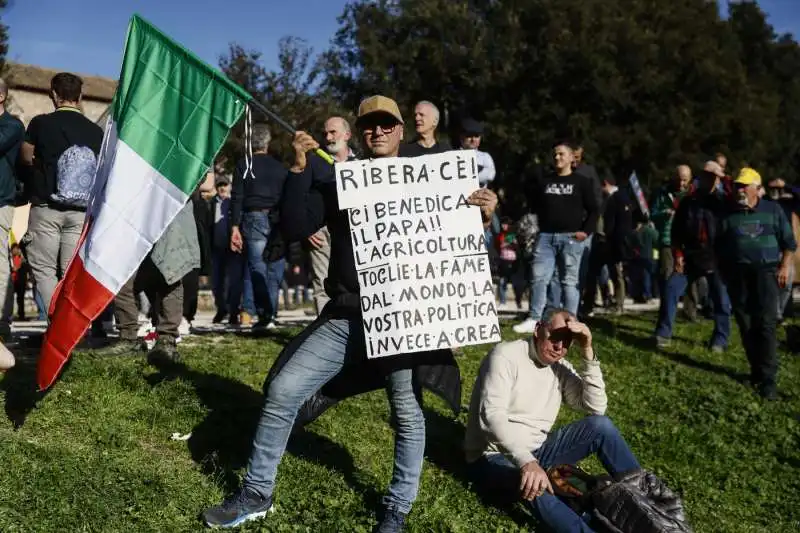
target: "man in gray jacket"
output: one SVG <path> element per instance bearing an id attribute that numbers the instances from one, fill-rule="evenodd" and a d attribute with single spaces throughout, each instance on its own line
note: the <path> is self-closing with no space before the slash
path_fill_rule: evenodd
<path id="1" fill-rule="evenodd" d="M 188 202 L 168 227 L 139 268 L 138 272 L 122 287 L 115 300 L 115 313 L 121 340 L 107 350 L 107 354 L 121 354 L 138 351 L 143 347 L 137 339 L 138 321 L 138 312 L 136 304 L 136 295 L 139 290 L 143 290 L 154 307 L 154 316 L 157 320 L 156 331 L 159 337 L 151 354 L 175 362 L 179 359 L 175 341 L 179 336 L 178 329 L 181 322 L 183 307 L 183 289 L 181 280 L 187 273 L 200 266 L 200 251 L 192 205 Z"/>

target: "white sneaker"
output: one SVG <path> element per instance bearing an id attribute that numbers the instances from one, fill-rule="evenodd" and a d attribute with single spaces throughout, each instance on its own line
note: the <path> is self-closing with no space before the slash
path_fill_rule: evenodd
<path id="1" fill-rule="evenodd" d="M 184 336 L 186 336 L 190 334 L 191 330 L 191 323 L 184 318 L 182 318 L 181 323 L 178 329 L 179 335 Z"/>
<path id="2" fill-rule="evenodd" d="M 534 333 L 537 325 L 538 321 L 531 318 L 527 318 L 527 319 L 520 323 L 516 325 L 512 328 L 515 333 L 524 334 L 530 334 Z"/>
<path id="3" fill-rule="evenodd" d="M 146 337 L 150 333 L 154 331 L 154 329 L 151 322 L 149 320 L 141 323 L 137 332 L 137 337 Z"/>

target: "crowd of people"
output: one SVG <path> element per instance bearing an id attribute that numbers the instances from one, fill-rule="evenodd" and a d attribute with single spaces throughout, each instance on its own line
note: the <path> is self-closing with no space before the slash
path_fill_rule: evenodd
<path id="1" fill-rule="evenodd" d="M 776 328 L 791 297 L 795 240 L 791 224 L 800 196 L 780 179 L 770 179 L 765 189 L 757 171 L 744 165 L 732 178 L 721 153 L 695 174 L 686 164 L 679 167 L 673 180 L 654 193 L 649 208 L 629 181 L 599 174 L 586 160 L 582 145 L 566 140 L 553 143 L 553 170 L 530 180 L 525 192 L 530 213 L 516 221 L 504 216 L 491 186 L 497 173 L 491 155 L 480 150 L 484 129 L 482 123 L 467 117 L 461 123 L 458 149 L 477 151 L 478 186 L 467 202 L 480 208 L 501 304 L 511 284 L 518 308 L 528 290 L 529 315 L 512 329 L 528 339 L 498 344 L 485 359 L 473 390 L 465 444 L 467 468 L 478 489 L 526 502 L 539 519 L 557 531 L 592 531 L 586 520 L 553 494 L 547 469 L 595 454 L 614 477 L 641 468 L 622 436 L 606 416 L 606 389 L 587 322 L 599 301 L 614 312 L 623 312 L 627 294 L 642 302 L 661 297 L 654 337 L 659 348 L 669 344 L 680 298 L 691 318 L 700 306 L 716 322 L 708 348 L 724 352 L 731 333 L 730 314 L 736 319 L 751 368 L 751 383 L 763 398 L 777 398 Z M 418 491 L 425 444 L 425 425 L 418 380 L 431 365 L 458 369 L 452 351 L 414 354 L 378 362 L 364 359 L 364 340 L 348 217 L 338 206 L 333 167 L 313 152 L 321 146 L 305 131 L 294 137 L 294 161 L 288 169 L 270 153 L 271 133 L 267 125 L 255 124 L 250 137 L 252 152 L 237 163 L 231 179 L 212 169 L 90 332 L 105 337 L 104 325 L 114 316 L 120 339 L 105 350 L 110 355 L 142 351 L 144 335 L 152 356 L 178 362 L 178 344 L 197 312 L 200 278 L 210 277 L 216 312 L 212 322 L 263 329 L 275 329 L 281 286 L 292 280 L 298 302 L 306 302 L 310 285 L 317 319 L 288 345 L 265 385 L 265 400 L 243 486 L 231 497 L 202 514 L 208 526 L 232 527 L 267 514 L 272 507 L 277 469 L 299 411 L 311 396 L 344 371 L 346 360 L 378 380 L 386 389 L 396 433 L 394 468 L 377 531 L 387 533 L 402 531 Z M 0 246 L 0 302 L 28 271 L 45 311 L 75 251 L 104 131 L 80 112 L 81 79 L 63 72 L 52 79 L 53 112 L 33 118 L 28 128 L 2 108 L 9 89 L 0 81 L 0 232 L 9 235 L 14 208 L 22 199 L 32 204 L 28 231 L 17 247 Z M 336 116 L 325 120 L 323 149 L 338 163 L 363 158 L 426 156 L 453 149 L 437 133 L 441 115 L 433 102 L 419 101 L 414 110 L 415 139 L 405 142 L 405 120 L 393 99 L 374 95 L 361 101 L 354 130 L 345 118 Z M 563 401 L 591 416 L 551 432 Z M 579 371 L 563 359 L 573 342 L 583 356 Z M 10 313 L 4 313 L 0 337 L 8 339 Z M 365 151 L 356 155 L 351 142 L 357 133 Z"/>

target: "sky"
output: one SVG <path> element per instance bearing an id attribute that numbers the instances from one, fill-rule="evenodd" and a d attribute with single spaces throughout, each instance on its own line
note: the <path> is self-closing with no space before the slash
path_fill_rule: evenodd
<path id="1" fill-rule="evenodd" d="M 207 3 L 213 9 L 201 9 L 202 0 L 9 0 L 10 6 L 3 15 L 3 22 L 10 27 L 10 46 L 8 60 L 83 74 L 117 77 L 120 69 L 125 36 L 129 19 L 133 13 L 138 13 L 212 65 L 217 66 L 219 56 L 227 51 L 229 43 L 236 42 L 247 48 L 262 51 L 264 65 L 271 69 L 277 65 L 277 43 L 281 37 L 289 35 L 306 39 L 317 53 L 327 49 L 338 26 L 337 18 L 342 12 L 347 0 L 219 0 Z M 800 37 L 800 0 L 760 0 L 760 4 L 778 33 L 789 32 Z"/>

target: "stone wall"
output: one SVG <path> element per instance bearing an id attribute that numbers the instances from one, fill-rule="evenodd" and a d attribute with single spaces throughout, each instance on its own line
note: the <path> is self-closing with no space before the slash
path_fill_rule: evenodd
<path id="1" fill-rule="evenodd" d="M 15 89 L 9 91 L 10 100 L 8 108 L 9 112 L 17 116 L 22 120 L 26 127 L 32 118 L 40 114 L 50 113 L 54 110 L 53 104 L 49 97 L 46 93 Z M 86 116 L 93 121 L 98 120 L 108 106 L 109 102 L 104 102 L 86 99 L 82 103 L 83 110 Z"/>

